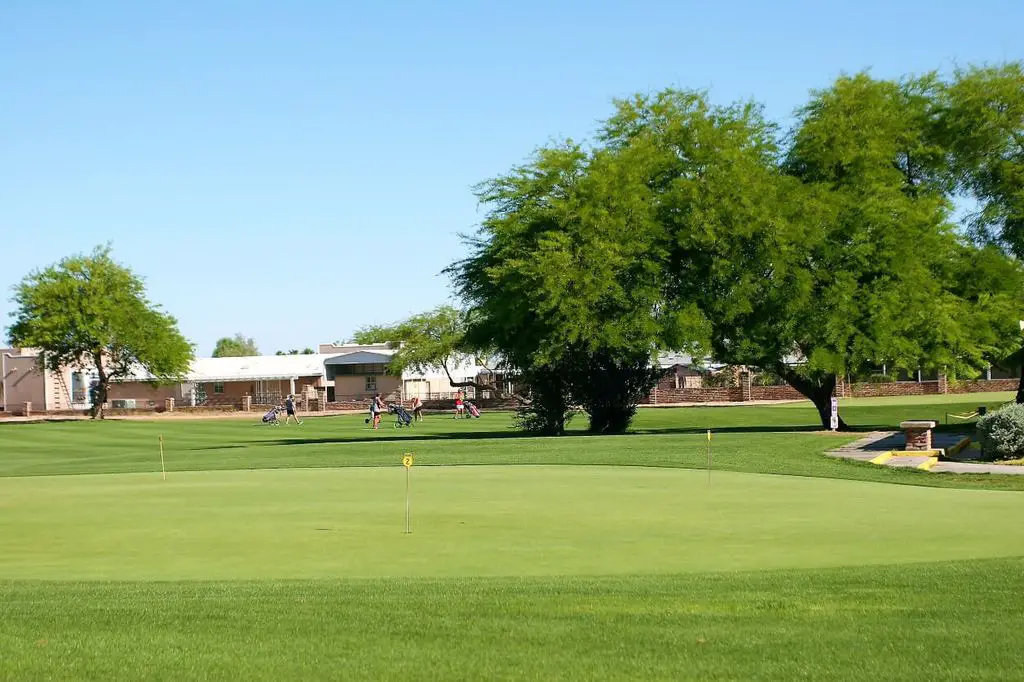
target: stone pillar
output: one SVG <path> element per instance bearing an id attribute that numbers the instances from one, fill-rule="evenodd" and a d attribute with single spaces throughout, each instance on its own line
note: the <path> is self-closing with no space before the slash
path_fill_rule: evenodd
<path id="1" fill-rule="evenodd" d="M 948 393 L 948 381 L 947 377 L 944 372 L 938 375 L 938 394 L 944 394 Z"/>
<path id="2" fill-rule="evenodd" d="M 836 379 L 836 385 L 834 391 L 835 397 L 840 398 L 846 397 L 846 384 L 844 375 L 838 375 Z"/>
<path id="3" fill-rule="evenodd" d="M 936 422 L 932 421 L 906 421 L 899 424 L 903 430 L 906 438 L 905 451 L 923 451 L 932 450 L 932 429 L 936 427 Z"/>
<path id="4" fill-rule="evenodd" d="M 23 403 L 22 412 L 23 417 L 31 417 L 32 411 L 32 401 L 28 401 Z"/>
<path id="5" fill-rule="evenodd" d="M 166 398 L 164 402 L 164 407 L 166 412 L 174 412 L 175 406 L 175 398 Z"/>
<path id="6" fill-rule="evenodd" d="M 751 389 L 752 377 L 749 370 L 740 371 L 739 380 L 741 391 L 741 401 L 747 401 L 751 400 Z"/>
<path id="7" fill-rule="evenodd" d="M 240 409 L 244 412 L 250 412 L 252 403 L 252 396 L 247 395 L 242 397 Z"/>

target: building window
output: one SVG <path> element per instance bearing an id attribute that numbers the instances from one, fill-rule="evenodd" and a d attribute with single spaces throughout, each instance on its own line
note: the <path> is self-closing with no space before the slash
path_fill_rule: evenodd
<path id="1" fill-rule="evenodd" d="M 377 381 L 375 376 L 367 376 L 365 379 L 365 391 L 369 393 L 377 391 Z"/>
<path id="2" fill-rule="evenodd" d="M 338 376 L 379 375 L 389 375 L 390 371 L 387 365 L 379 363 L 375 364 L 330 365 L 326 365 L 326 379 L 333 380 Z"/>
<path id="3" fill-rule="evenodd" d="M 224 382 L 214 382 L 214 394 L 224 394 Z"/>

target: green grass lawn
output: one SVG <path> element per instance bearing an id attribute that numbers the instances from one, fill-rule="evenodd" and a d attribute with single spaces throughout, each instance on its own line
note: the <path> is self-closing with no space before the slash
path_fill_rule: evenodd
<path id="1" fill-rule="evenodd" d="M 148 474 L 0 479 L 0 578 L 131 580 L 589 575 L 798 568 L 1024 556 L 1024 495 L 1019 493 L 895 486 L 841 480 L 720 472 L 708 479 L 705 472 L 650 468 L 527 466 L 413 467 L 414 533 L 403 535 L 405 471 L 401 466 L 330 469 L 175 473 L 167 482 Z M 930 517 L 935 510 L 957 510 L 936 524 Z"/>
<path id="2" fill-rule="evenodd" d="M 1024 609 L 1024 560 L 1004 559 L 854 568 L 613 577 L 498 578 L 194 582 L 0 582 L 4 622 L 0 630 L 0 679 L 24 681 L 37 679 L 422 680 L 798 680 L 1008 680 L 1020 677 L 1019 615 Z"/>
<path id="3" fill-rule="evenodd" d="M 821 433 L 814 408 L 798 403 L 776 406 L 641 409 L 632 434 L 625 436 L 587 436 L 582 434 L 583 420 L 576 422 L 574 435 L 560 438 L 528 438 L 514 431 L 509 413 L 485 414 L 481 420 L 455 420 L 441 415 L 431 416 L 413 429 L 394 430 L 387 421 L 379 433 L 369 430 L 358 415 L 306 419 L 302 426 L 265 427 L 252 420 L 177 420 L 0 424 L 0 438 L 6 447 L 0 458 L 0 477 L 87 473 L 133 473 L 159 470 L 158 436 L 164 435 L 166 464 L 169 471 L 393 465 L 405 451 L 414 451 L 421 465 L 486 464 L 579 464 L 706 468 L 706 429 L 713 429 L 713 467 L 720 470 L 853 479 L 917 485 L 993 488 L 1024 491 L 1024 477 L 938 474 L 874 466 L 825 457 L 820 454 L 858 436 Z M 887 399 L 858 399 L 843 410 L 848 422 L 865 430 L 893 428 L 909 417 L 941 420 L 945 411 L 967 411 L 988 400 L 991 406 L 1002 402 L 998 395 L 960 396 L 962 403 L 933 402 L 890 405 Z"/>
<path id="4" fill-rule="evenodd" d="M 309 419 L 301 426 L 270 428 L 235 420 L 177 420 L 0 424 L 0 679 L 797 679 L 1011 679 L 1019 675 L 1019 615 L 1024 604 L 1023 477 L 937 475 L 834 460 L 821 453 L 853 436 L 819 434 L 814 411 L 805 403 L 762 407 L 642 410 L 630 436 L 527 438 L 512 432 L 506 413 L 466 422 L 435 416 L 413 430 L 370 432 L 356 416 Z M 857 400 L 843 405 L 845 419 L 864 429 L 888 428 L 906 418 L 933 418 L 1004 401 L 988 394 L 903 400 Z M 406 450 L 417 454 L 412 474 L 413 534 L 402 534 Z M 704 446 L 706 429 L 713 429 L 714 468 L 709 486 Z M 159 477 L 158 435 L 164 435 L 168 479 Z"/>

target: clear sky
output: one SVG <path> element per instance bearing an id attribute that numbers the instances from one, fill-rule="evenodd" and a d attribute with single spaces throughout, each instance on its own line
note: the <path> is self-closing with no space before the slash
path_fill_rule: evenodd
<path id="1" fill-rule="evenodd" d="M 437 305 L 451 297 L 442 269 L 463 252 L 458 233 L 472 231 L 482 217 L 470 188 L 522 161 L 539 145 L 562 137 L 586 138 L 609 112 L 611 98 L 671 86 L 708 88 L 720 102 L 757 98 L 777 120 L 785 120 L 812 88 L 826 86 L 840 72 L 869 68 L 880 77 L 1024 57 L 1024 1 L 806 1 L 466 2 L 303 0 L 2 0 L 0 9 L 0 324 L 10 320 L 9 288 L 30 270 L 109 241 L 117 257 L 146 279 L 150 296 L 178 318 L 183 332 L 208 356 L 217 337 L 243 331 L 266 352 L 346 338 L 359 325 L 388 322 Z"/>

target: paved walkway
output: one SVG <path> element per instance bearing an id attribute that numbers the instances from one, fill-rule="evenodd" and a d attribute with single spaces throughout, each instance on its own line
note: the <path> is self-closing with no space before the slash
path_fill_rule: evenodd
<path id="1" fill-rule="evenodd" d="M 901 432 L 871 432 L 860 439 L 827 453 L 831 456 L 869 462 L 887 466 L 907 468 L 918 468 L 932 472 L 1024 475 L 1024 466 L 975 463 L 968 460 L 956 461 L 939 461 L 932 455 L 924 454 L 904 453 L 905 439 Z M 947 452 L 968 436 L 964 433 L 940 432 L 933 431 L 933 448 Z"/>

